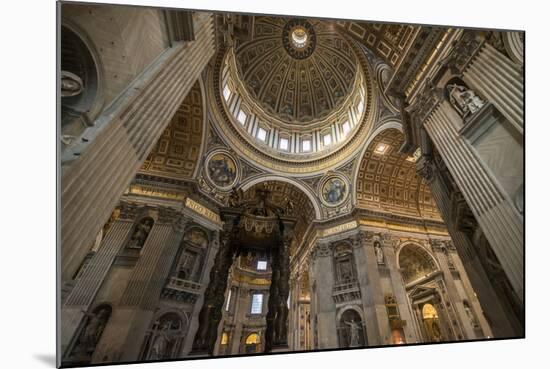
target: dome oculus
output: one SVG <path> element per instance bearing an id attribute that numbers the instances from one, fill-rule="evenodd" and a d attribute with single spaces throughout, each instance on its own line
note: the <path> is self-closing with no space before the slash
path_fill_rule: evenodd
<path id="1" fill-rule="evenodd" d="M 294 28 L 292 32 L 291 33 L 291 37 L 293 44 L 296 48 L 302 48 L 306 45 L 308 37 L 306 30 L 301 26 L 297 26 L 299 27 Z"/>
<path id="2" fill-rule="evenodd" d="M 295 59 L 304 59 L 310 56 L 314 51 L 316 44 L 316 36 L 314 28 L 308 21 L 301 19 L 290 19 L 285 25 L 283 29 L 282 40 L 285 48 L 289 55 Z"/>

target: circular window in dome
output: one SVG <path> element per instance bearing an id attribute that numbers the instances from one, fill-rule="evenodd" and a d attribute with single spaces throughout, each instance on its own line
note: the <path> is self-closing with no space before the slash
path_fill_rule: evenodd
<path id="1" fill-rule="evenodd" d="M 297 48 L 302 48 L 306 45 L 308 37 L 306 30 L 301 26 L 295 27 L 291 34 L 291 38 L 294 46 Z"/>
<path id="2" fill-rule="evenodd" d="M 290 19 L 285 25 L 283 29 L 282 39 L 284 47 L 290 56 L 296 59 L 305 59 L 312 55 L 316 45 L 316 37 L 314 27 L 308 21 L 301 19 Z"/>

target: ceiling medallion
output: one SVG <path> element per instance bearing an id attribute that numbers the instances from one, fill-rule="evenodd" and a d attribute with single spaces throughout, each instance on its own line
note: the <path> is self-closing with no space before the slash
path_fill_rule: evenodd
<path id="1" fill-rule="evenodd" d="M 239 170 L 235 160 L 229 153 L 224 150 L 215 150 L 208 154 L 205 161 L 206 163 L 205 167 L 208 180 L 220 190 L 229 190 L 234 186 L 238 179 Z"/>
<path id="2" fill-rule="evenodd" d="M 321 183 L 320 186 L 320 198 L 323 204 L 327 206 L 332 207 L 337 206 L 341 204 L 347 199 L 349 192 L 349 183 L 343 175 L 339 174 L 328 175 Z"/>
<path id="3" fill-rule="evenodd" d="M 284 47 L 290 56 L 296 59 L 304 59 L 310 56 L 314 51 L 316 44 L 316 35 L 313 26 L 307 21 L 303 19 L 290 19 L 285 25 L 283 29 L 282 39 Z"/>

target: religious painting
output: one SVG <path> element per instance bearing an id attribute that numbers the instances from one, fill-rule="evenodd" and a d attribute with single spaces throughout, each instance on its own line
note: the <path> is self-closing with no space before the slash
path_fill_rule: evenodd
<path id="1" fill-rule="evenodd" d="M 346 199 L 348 192 L 348 188 L 346 182 L 342 178 L 338 177 L 332 177 L 325 181 L 322 187 L 322 197 L 325 203 L 331 206 L 337 205 L 341 203 Z"/>
<path id="2" fill-rule="evenodd" d="M 225 153 L 216 153 L 209 158 L 206 166 L 207 170 L 207 174 L 210 180 L 217 186 L 221 188 L 227 188 L 234 184 L 237 176 L 237 169 L 235 161 Z"/>

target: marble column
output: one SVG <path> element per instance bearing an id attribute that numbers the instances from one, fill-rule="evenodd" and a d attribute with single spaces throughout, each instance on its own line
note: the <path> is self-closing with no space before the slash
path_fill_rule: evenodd
<path id="1" fill-rule="evenodd" d="M 457 222 L 453 214 L 451 192 L 452 184 L 446 182 L 441 170 L 433 163 L 433 159 L 423 157 L 418 164 L 421 173 L 426 179 L 435 202 L 446 225 L 463 267 L 468 277 L 464 282 L 467 291 L 475 313 L 479 317 L 488 316 L 493 324 L 489 327 L 484 319 L 479 319 L 484 332 L 491 332 L 497 337 L 509 337 L 515 335 L 513 326 L 510 322 L 505 311 L 501 305 L 501 301 L 492 284 L 477 255 L 471 240 L 466 234 L 457 228 Z"/>
<path id="2" fill-rule="evenodd" d="M 103 240 L 97 252 L 90 260 L 86 268 L 76 282 L 74 287 L 68 296 L 61 308 L 61 352 L 64 352 L 75 334 L 84 316 L 84 312 L 88 311 L 95 297 L 110 269 L 116 256 L 123 246 L 128 238 L 134 223 L 134 219 L 125 219 L 124 215 L 114 222 Z"/>
<path id="3" fill-rule="evenodd" d="M 315 247 L 311 256 L 310 275 L 310 281 L 315 284 L 312 287 L 312 300 L 314 295 L 315 304 L 312 303 L 312 318 L 316 316 L 316 321 L 312 326 L 313 333 L 316 333 L 316 345 L 315 349 L 333 349 L 339 347 L 337 330 L 336 313 L 336 309 L 332 294 L 334 283 L 334 277 L 333 264 L 330 247 L 328 243 L 318 243 Z"/>
<path id="4" fill-rule="evenodd" d="M 452 306 L 447 306 L 450 316 L 450 323 L 455 334 L 455 335 L 458 340 L 469 339 L 473 339 L 477 338 L 472 329 L 465 330 L 464 324 L 467 324 L 467 316 L 464 310 L 463 301 L 458 292 L 448 261 L 447 253 L 448 251 L 443 241 L 432 239 L 430 242 L 433 254 L 437 261 L 443 274 L 443 278 L 448 301 Z"/>
<path id="5" fill-rule="evenodd" d="M 494 178 L 488 171 L 465 138 L 457 133 L 456 127 L 462 126 L 462 122 L 453 122 L 454 119 L 461 119 L 447 101 L 440 101 L 424 124 L 425 129 L 440 154 L 473 214 L 491 245 L 519 299 L 523 302 L 523 218 L 507 197 L 496 183 Z"/>
<path id="6" fill-rule="evenodd" d="M 186 220 L 170 211 L 163 220 L 162 209 L 160 217 L 155 223 L 139 256 L 126 287 L 97 346 L 92 359 L 93 363 L 116 361 L 133 361 L 138 360 L 145 333 L 149 327 L 156 307 L 182 240 Z"/>
<path id="7" fill-rule="evenodd" d="M 65 151 L 62 158 L 61 193 L 60 197 L 61 209 L 61 273 L 62 283 L 71 279 L 87 252 L 87 248 L 108 219 L 116 204 L 164 130 L 189 91 L 215 52 L 212 15 L 198 12 L 194 14 L 195 40 L 190 42 L 179 42 L 159 56 L 153 64 L 133 82 L 111 106 L 99 116 L 94 125 L 94 131 L 84 135 L 86 139 Z"/>
<path id="8" fill-rule="evenodd" d="M 353 243 L 353 252 L 359 285 L 360 286 L 364 315 L 364 323 L 366 328 L 367 346 L 373 346 L 382 345 L 387 343 L 391 335 L 384 299 L 376 255 L 374 248 L 374 234 L 371 232 L 360 232 L 356 237 Z"/>

